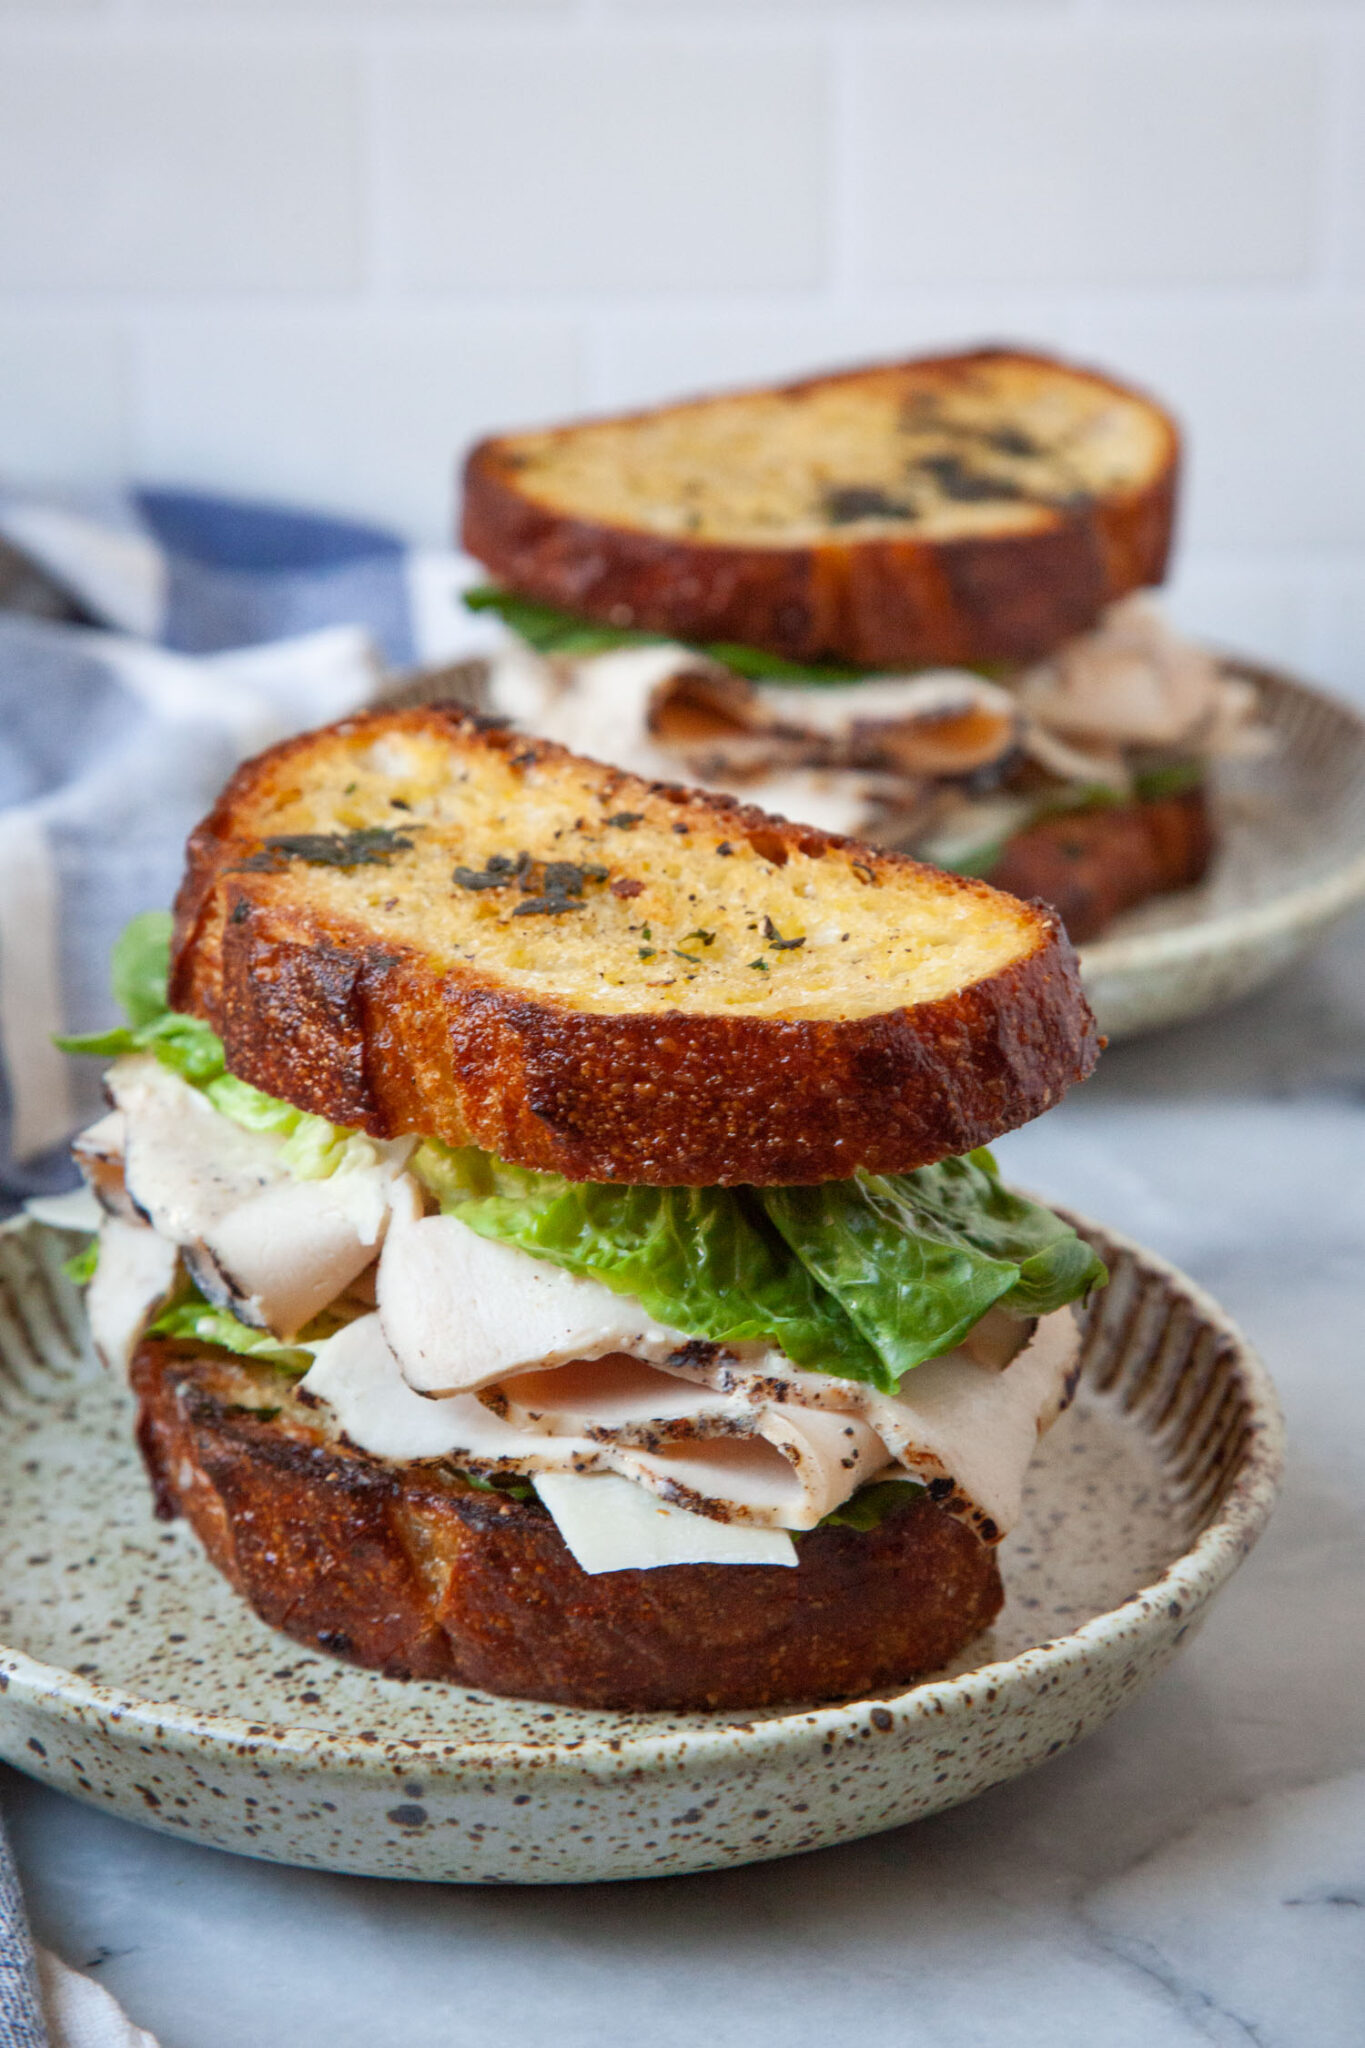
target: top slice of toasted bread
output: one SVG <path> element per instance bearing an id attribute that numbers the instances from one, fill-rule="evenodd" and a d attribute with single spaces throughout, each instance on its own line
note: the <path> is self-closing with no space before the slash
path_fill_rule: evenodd
<path id="1" fill-rule="evenodd" d="M 579 1178 L 661 1184 L 817 1182 L 869 1169 L 903 1171 L 988 1141 L 1044 1110 L 1093 1065 L 1097 1043 L 1069 944 L 1052 913 L 973 882 L 718 798 L 641 780 L 448 709 L 360 716 L 277 747 L 242 767 L 193 839 L 177 907 L 171 999 L 221 1032 L 231 1071 L 295 1105 L 382 1136 L 413 1132 L 482 1145 L 513 1161 Z"/>
<path id="2" fill-rule="evenodd" d="M 1106 604 L 1163 576 L 1171 534 L 1180 441 L 1173 420 L 1150 400 L 1103 376 L 1025 352 L 997 349 L 885 365 L 479 443 L 465 465 L 463 544 L 515 591 L 617 626 L 661 631 L 690 642 L 739 642 L 800 660 L 879 665 L 1033 660 L 1092 624 Z"/>

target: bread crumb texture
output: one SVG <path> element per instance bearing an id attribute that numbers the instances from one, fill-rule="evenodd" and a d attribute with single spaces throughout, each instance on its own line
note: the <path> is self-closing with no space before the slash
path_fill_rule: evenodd
<path id="1" fill-rule="evenodd" d="M 900 534 L 933 541 L 1028 532 L 1051 525 L 1059 508 L 1144 487 L 1168 457 L 1171 426 L 1147 400 L 1086 372 L 1028 356 L 983 354 L 874 368 L 784 388 L 737 393 L 563 429 L 511 436 L 497 444 L 522 496 L 545 508 L 596 523 L 719 544 L 789 547 L 838 536 L 853 540 Z"/>
<path id="2" fill-rule="evenodd" d="M 269 757 L 232 813 L 232 837 L 264 849 L 247 857 L 256 902 L 299 902 L 330 926 L 364 927 L 368 944 L 409 950 L 445 973 L 591 1014 L 707 1013 L 808 1020 L 852 1020 L 953 995 L 1035 951 L 1049 934 L 1038 912 L 1008 895 L 906 860 L 766 820 L 762 814 L 648 784 L 548 747 L 418 717 L 342 727 Z M 310 835 L 369 852 L 352 866 L 276 843 Z"/>

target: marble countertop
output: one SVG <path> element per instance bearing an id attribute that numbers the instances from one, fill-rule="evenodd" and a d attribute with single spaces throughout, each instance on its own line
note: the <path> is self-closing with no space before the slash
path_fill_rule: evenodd
<path id="1" fill-rule="evenodd" d="M 727 1874 L 600 1888 L 498 1891 L 390 1884 L 259 1865 L 150 1834 L 0 1771 L 0 1795 L 40 1939 L 102 1980 L 166 2048 L 449 2048 L 504 2033 L 527 2048 L 590 2048 L 625 2030 L 658 2048 L 749 2043 L 779 2029 L 784 2048 L 867 2038 L 931 2048 L 1234 2048 L 1359 2048 L 1365 2036 L 1365 1238 L 1365 920 L 1352 921 L 1289 982 L 1219 1018 L 1110 1052 L 1092 1084 L 1000 1150 L 1014 1177 L 1130 1232 L 1186 1268 L 1238 1317 L 1276 1373 L 1291 1433 L 1287 1487 L 1271 1529 L 1184 1656 L 1140 1701 L 1069 1755 L 956 1811 L 855 1845 Z"/>

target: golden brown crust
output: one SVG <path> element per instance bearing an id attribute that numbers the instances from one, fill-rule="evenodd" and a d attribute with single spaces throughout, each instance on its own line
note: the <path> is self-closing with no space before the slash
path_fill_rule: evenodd
<path id="1" fill-rule="evenodd" d="M 510 1161 L 583 1179 L 678 1185 L 815 1183 L 867 1170 L 902 1172 L 985 1143 L 1040 1114 L 1092 1068 L 1099 1048 L 1069 942 L 1049 911 L 1028 913 L 1026 949 L 1005 967 L 944 998 L 845 1019 L 796 1019 L 710 1010 L 588 1011 L 511 989 L 475 964 L 444 969 L 417 948 L 378 943 L 367 927 L 315 911 L 295 876 L 241 870 L 262 838 L 256 795 L 323 735 L 304 736 L 242 768 L 190 843 L 188 871 L 177 900 L 171 993 L 174 1006 L 205 1018 L 223 1037 L 230 1070 L 276 1097 L 382 1138 L 411 1132 L 489 1148 Z M 677 822 L 747 838 L 780 862 L 790 849 L 847 854 L 851 844 L 720 798 L 662 789 L 602 768 L 614 796 L 638 809 L 663 799 Z M 517 765 L 574 760 L 552 744 L 479 729 L 467 715 L 446 707 L 343 722 L 332 734 L 438 730 L 466 754 L 497 751 Z M 926 872 L 901 854 L 854 849 L 874 885 Z M 989 908 L 1002 900 L 980 883 L 943 875 L 934 884 Z"/>
<path id="2" fill-rule="evenodd" d="M 1030 529 L 934 539 L 882 535 L 852 539 L 835 534 L 805 546 L 756 546 L 705 542 L 572 516 L 533 499 L 519 484 L 516 436 L 487 439 L 471 450 L 464 473 L 461 544 L 516 592 L 610 624 L 663 632 L 689 642 L 741 643 L 803 662 L 834 661 L 869 666 L 1031 661 L 1093 625 L 1106 604 L 1163 579 L 1172 536 L 1180 453 L 1178 429 L 1168 415 L 1144 399 L 1161 432 L 1165 456 L 1137 486 L 1053 503 Z M 791 396 L 898 367 L 950 376 L 1000 362 L 1042 365 L 1134 400 L 1136 393 L 1108 378 L 1023 351 L 987 349 L 799 381 L 780 388 Z"/>
<path id="3" fill-rule="evenodd" d="M 153 1338 L 141 1346 L 133 1368 L 140 1442 L 162 1516 L 185 1513 L 215 1564 L 265 1621 L 308 1644 L 393 1676 L 449 1680 L 495 1692 L 587 1707 L 631 1710 L 763 1707 L 857 1695 L 909 1681 L 947 1661 L 995 1617 L 1004 1599 L 994 1552 L 939 1508 L 921 1499 L 867 1533 L 835 1527 L 802 1538 L 798 1568 L 689 1566 L 588 1576 L 580 1570 L 540 1505 L 469 1487 L 441 1466 L 387 1465 L 328 1437 L 286 1390 L 262 1420 L 241 1397 L 251 1379 L 230 1356 Z"/>
<path id="4" fill-rule="evenodd" d="M 991 876 L 992 883 L 1013 893 L 1047 902 L 1061 917 L 1071 938 L 1078 943 L 1097 938 L 1117 916 L 1156 895 L 1196 885 L 1206 874 L 1214 847 L 1214 828 L 1204 788 L 1199 787 L 1171 797 L 1048 819 L 1009 839 Z"/>

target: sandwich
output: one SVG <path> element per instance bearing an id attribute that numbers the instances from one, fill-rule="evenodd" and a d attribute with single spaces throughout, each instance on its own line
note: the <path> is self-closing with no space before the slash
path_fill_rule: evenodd
<path id="1" fill-rule="evenodd" d="M 1145 593 L 1165 575 L 1176 503 L 1180 448 L 1176 423 L 1153 401 L 1111 379 L 1036 355 L 996 349 L 899 363 L 480 442 L 465 463 L 461 540 L 495 580 L 466 594 L 472 608 L 499 615 L 515 635 L 489 669 L 488 708 L 534 731 L 652 778 L 680 776 L 835 831 L 856 834 L 1054 905 L 1075 940 L 1094 938 L 1123 909 L 1203 878 L 1214 844 L 1207 779 L 1218 757 L 1260 746 L 1253 685 L 1171 630 Z"/>
<path id="2" fill-rule="evenodd" d="M 127 1024 L 65 1046 L 105 1060 L 108 1110 L 74 1145 L 103 1220 L 76 1265 L 99 1355 L 130 1380 L 158 1513 L 187 1518 L 212 1560 L 263 1619 L 302 1641 L 382 1672 L 597 1708 L 743 1708 L 842 1697 L 905 1682 L 960 1653 L 1002 1605 L 997 1546 L 1017 1518 L 1029 1455 L 1075 1389 L 1080 1309 L 1105 1272 L 1066 1221 L 1002 1183 L 987 1145 L 1050 1106 L 1091 1068 L 1098 1048 L 1070 946 L 1053 913 L 962 878 L 696 790 L 645 781 L 453 708 L 361 715 L 276 747 L 241 768 L 193 837 L 174 913 L 137 919 L 113 962 Z"/>

